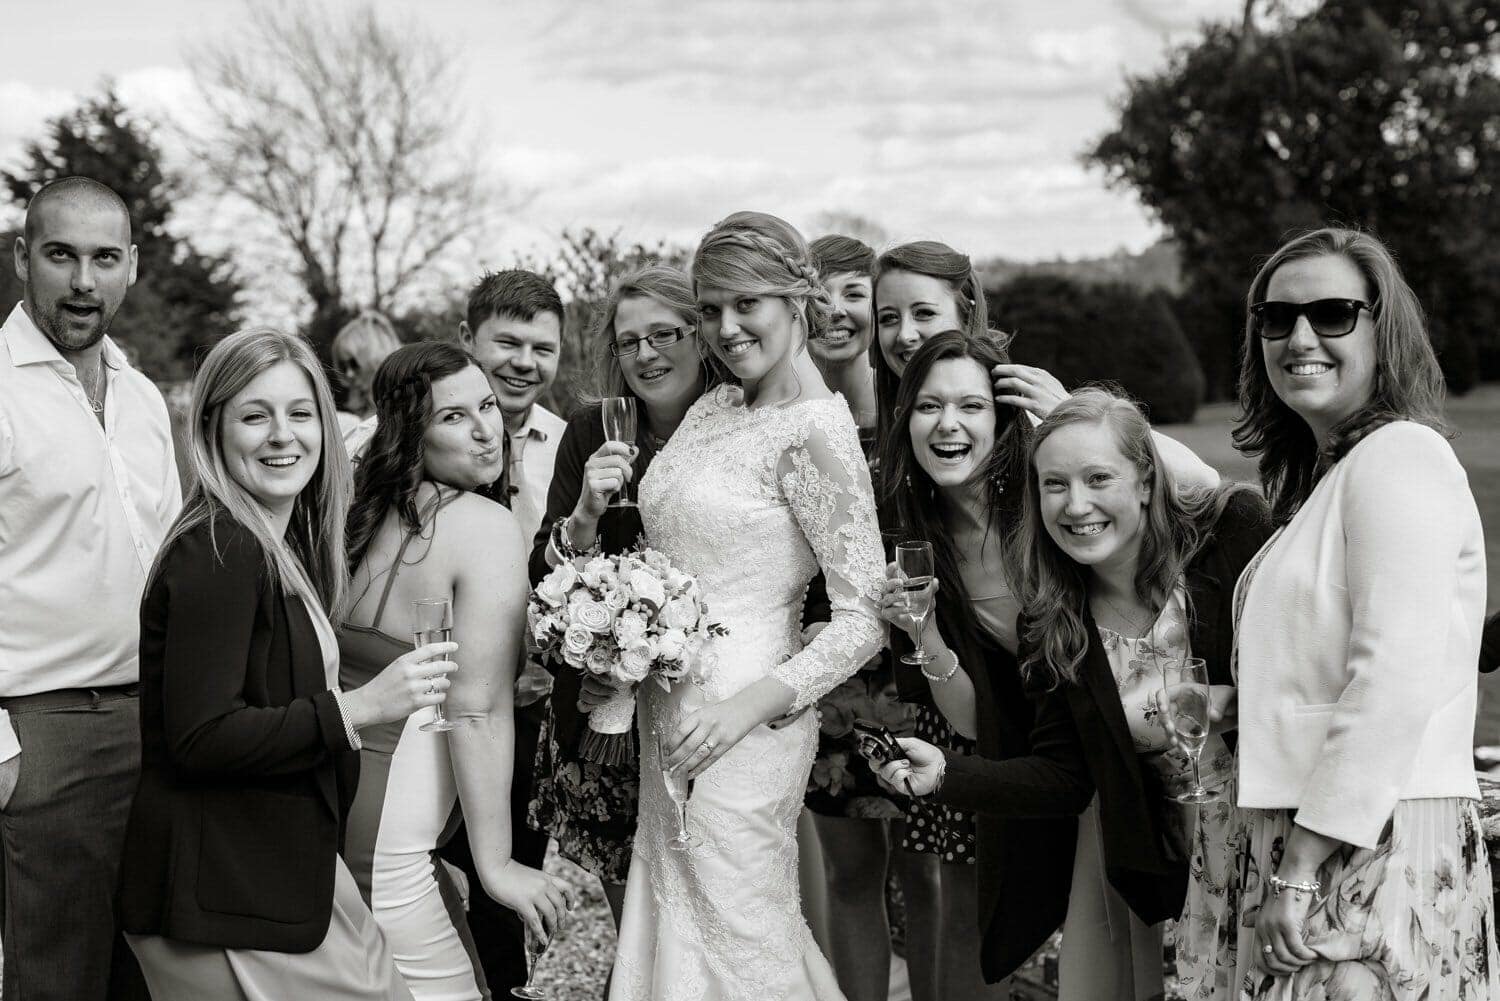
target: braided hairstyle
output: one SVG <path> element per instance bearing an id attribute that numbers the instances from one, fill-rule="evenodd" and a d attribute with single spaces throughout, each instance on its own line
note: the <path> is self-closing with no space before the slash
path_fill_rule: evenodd
<path id="1" fill-rule="evenodd" d="M 372 388 L 378 424 L 355 475 L 354 496 L 345 531 L 347 562 L 351 569 L 359 567 L 386 513 L 394 508 L 407 528 L 415 530 L 421 526 L 415 497 L 425 477 L 424 434 L 432 412 L 431 383 L 457 373 L 478 362 L 458 347 L 448 342 L 420 342 L 400 348 L 387 357 L 375 374 Z"/>
<path id="2" fill-rule="evenodd" d="M 832 300 L 814 264 L 804 237 L 786 221 L 767 213 L 744 211 L 732 214 L 715 225 L 700 241 L 690 268 L 695 295 L 705 286 L 750 295 L 768 295 L 787 299 L 801 317 L 805 338 L 817 338 L 825 332 L 832 312 Z"/>

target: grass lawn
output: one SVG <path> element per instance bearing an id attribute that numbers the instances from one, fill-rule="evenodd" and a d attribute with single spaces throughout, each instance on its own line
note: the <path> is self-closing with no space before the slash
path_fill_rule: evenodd
<path id="1" fill-rule="evenodd" d="M 1485 529 L 1488 575 L 1488 607 L 1492 612 L 1500 603 L 1500 385 L 1485 385 L 1462 397 L 1449 399 L 1448 418 L 1460 433 L 1453 443 L 1456 454 L 1467 471 Z M 1255 464 L 1233 449 L 1230 433 L 1238 408 L 1231 404 L 1215 404 L 1202 407 L 1193 423 L 1162 426 L 1161 430 L 1186 444 L 1227 477 L 1242 480 L 1256 480 Z M 1481 677 L 1481 701 L 1475 744 L 1500 745 L 1500 672 Z"/>

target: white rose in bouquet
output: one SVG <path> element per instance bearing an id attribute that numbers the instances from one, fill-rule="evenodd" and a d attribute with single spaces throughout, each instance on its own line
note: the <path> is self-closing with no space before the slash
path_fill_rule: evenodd
<path id="1" fill-rule="evenodd" d="M 650 670 L 652 662 L 647 645 L 643 642 L 623 648 L 620 655 L 619 677 L 633 684 L 645 679 Z"/>
<path id="2" fill-rule="evenodd" d="M 597 645 L 590 650 L 585 660 L 584 666 L 591 673 L 597 676 L 609 675 L 613 671 L 615 659 L 614 653 L 604 645 Z"/>
<path id="3" fill-rule="evenodd" d="M 584 565 L 580 575 L 583 581 L 588 587 L 597 589 L 602 587 L 606 574 L 613 574 L 613 565 L 611 560 L 602 556 L 597 556 L 588 560 Z"/>
<path id="4" fill-rule="evenodd" d="M 687 641 L 686 633 L 681 628 L 668 628 L 657 638 L 659 655 L 662 660 L 675 661 L 680 659 L 684 651 Z"/>
<path id="5" fill-rule="evenodd" d="M 566 602 L 568 594 L 578 583 L 579 575 L 571 562 L 563 562 L 553 569 L 535 588 L 536 595 L 549 606 L 556 607 L 562 606 Z"/>
<path id="6" fill-rule="evenodd" d="M 571 654 L 581 658 L 590 649 L 594 641 L 594 634 L 586 628 L 580 625 L 574 624 L 567 627 L 563 639 L 564 654 Z"/>
<path id="7" fill-rule="evenodd" d="M 699 614 L 697 603 L 688 598 L 681 597 L 670 600 L 662 609 L 659 621 L 669 629 L 689 630 L 698 624 Z"/>
<path id="8" fill-rule="evenodd" d="M 647 620 L 638 612 L 626 610 L 621 612 L 613 625 L 615 639 L 622 649 L 636 645 L 645 639 L 648 629 Z"/>
<path id="9" fill-rule="evenodd" d="M 610 632 L 613 624 L 614 614 L 604 605 L 591 599 L 571 606 L 569 610 L 569 618 L 570 624 L 582 626 L 593 633 L 602 635 Z"/>
<path id="10" fill-rule="evenodd" d="M 636 600 L 649 603 L 655 608 L 660 609 L 667 599 L 664 588 L 660 580 L 654 573 L 647 569 L 638 569 L 631 572 L 628 578 L 629 588 L 634 593 Z"/>

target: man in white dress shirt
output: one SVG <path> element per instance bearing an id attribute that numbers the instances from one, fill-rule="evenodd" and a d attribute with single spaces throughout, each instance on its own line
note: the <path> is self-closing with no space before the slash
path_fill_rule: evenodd
<path id="1" fill-rule="evenodd" d="M 32 199 L 13 256 L 25 295 L 0 328 L 0 848 L 3 852 L 4 998 L 25 1001 L 91 1001 L 145 995 L 133 962 L 114 928 L 113 901 L 123 833 L 139 771 L 138 609 L 148 571 L 181 502 L 167 407 L 153 383 L 131 367 L 106 332 L 137 272 L 128 208 L 114 191 L 89 178 L 71 177 L 48 183 Z"/>
<path id="2" fill-rule="evenodd" d="M 477 491 L 506 504 L 514 513 L 528 550 L 544 515 L 557 451 L 566 422 L 537 402 L 554 383 L 560 361 L 564 306 L 551 282 L 528 270 L 509 270 L 485 274 L 471 290 L 460 332 L 461 345 L 478 360 L 500 404 L 508 436 L 508 469 L 493 491 Z M 512 787 L 512 855 L 521 865 L 542 866 L 548 837 L 526 826 L 527 807 L 533 791 L 533 767 L 539 729 L 544 717 L 552 678 L 538 663 L 529 662 L 518 681 L 516 693 L 514 772 Z M 479 893 L 471 895 L 469 924 L 488 983 L 497 996 L 525 983 L 526 973 L 521 924 L 516 916 Z M 443 856 L 470 874 L 470 886 L 478 886 L 467 852 L 467 838 L 454 836 Z"/>

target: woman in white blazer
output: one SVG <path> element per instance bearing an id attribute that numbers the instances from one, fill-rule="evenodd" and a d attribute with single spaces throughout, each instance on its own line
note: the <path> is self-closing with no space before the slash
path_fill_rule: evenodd
<path id="1" fill-rule="evenodd" d="M 1241 998 L 1499 998 L 1490 872 L 1479 826 L 1472 746 L 1477 696 L 1476 662 L 1485 607 L 1485 558 L 1480 518 L 1465 476 L 1444 435 L 1441 378 L 1418 303 L 1386 248 L 1370 234 L 1325 228 L 1294 239 L 1274 254 L 1252 282 L 1240 380 L 1243 417 L 1233 433 L 1238 449 L 1256 455 L 1278 530 L 1241 576 L 1235 595 L 1239 725 L 1238 805 L 1243 809 L 1238 919 L 1224 934 L 1225 955 Z"/>

